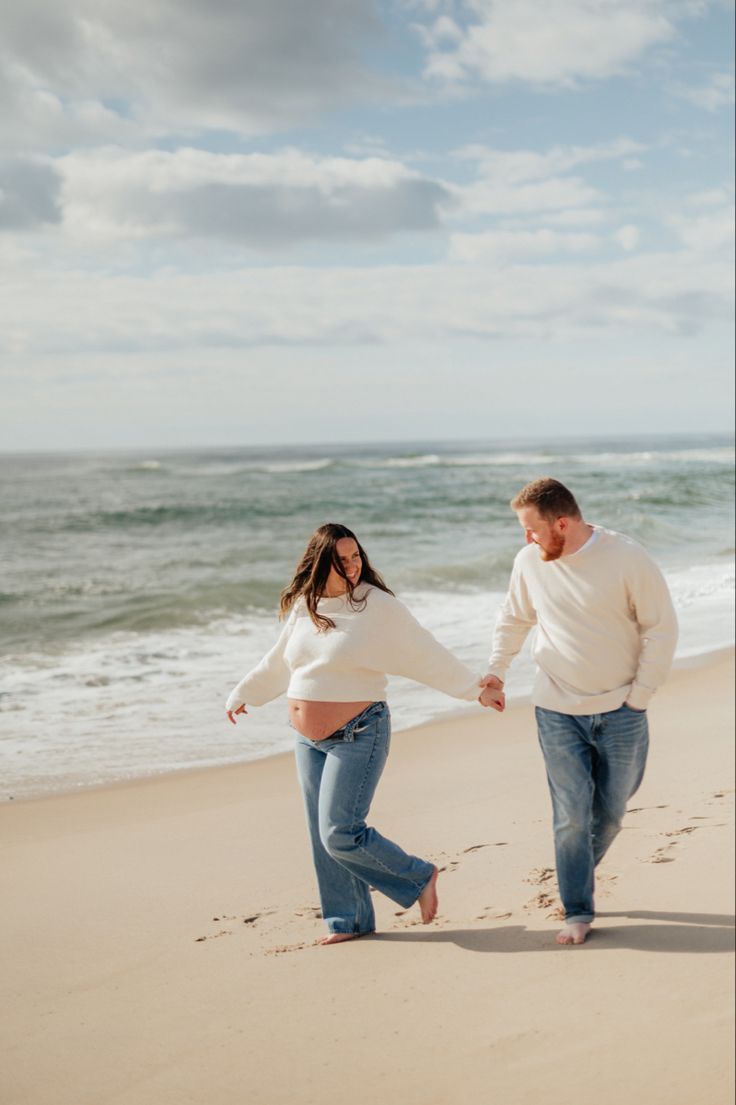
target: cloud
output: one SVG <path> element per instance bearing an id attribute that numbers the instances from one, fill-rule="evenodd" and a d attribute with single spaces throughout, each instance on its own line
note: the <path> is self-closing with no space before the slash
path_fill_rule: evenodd
<path id="1" fill-rule="evenodd" d="M 620 227 L 614 234 L 614 238 L 625 251 L 630 252 L 634 250 L 638 244 L 640 239 L 640 233 L 637 227 L 631 224 Z"/>
<path id="2" fill-rule="evenodd" d="M 559 233 L 546 228 L 530 231 L 495 231 L 472 234 L 457 233 L 451 236 L 450 253 L 451 259 L 467 262 L 475 262 L 487 260 L 512 261 L 570 253 L 577 254 L 594 250 L 600 241 L 597 236 L 584 233 Z"/>
<path id="3" fill-rule="evenodd" d="M 0 331 L 0 348 L 17 357 L 93 352 L 103 357 L 116 352 L 156 354 L 172 350 L 293 346 L 391 345 L 408 340 L 430 343 L 464 337 L 483 339 L 540 337 L 573 341 L 602 330 L 618 338 L 646 333 L 695 335 L 713 319 L 731 318 L 733 267 L 728 257 L 717 259 L 699 250 L 682 250 L 596 261 L 578 259 L 550 265 L 531 263 L 508 266 L 488 259 L 476 265 L 456 264 L 322 268 L 283 266 L 195 275 L 163 271 L 147 276 L 113 276 L 95 271 L 33 270 L 35 297 L 28 297 L 24 279 L 7 282 L 4 298 L 13 325 Z"/>
<path id="4" fill-rule="evenodd" d="M 371 94 L 380 95 L 387 82 L 371 73 L 361 60 L 361 50 L 380 42 L 384 30 L 372 4 L 357 0 L 251 0 L 245 3 L 217 0 L 129 0 L 124 4 L 101 4 L 96 0 L 72 0 L 53 6 L 44 0 L 5 0 L 0 43 L 0 82 L 14 108 L 37 114 L 60 108 L 65 124 L 74 128 L 92 105 L 119 117 L 123 127 L 133 119 L 149 134 L 173 130 L 186 135 L 204 129 L 224 129 L 250 135 L 303 121 L 326 107 Z M 18 123 L 8 119 L 10 133 L 18 138 Z"/>
<path id="5" fill-rule="evenodd" d="M 697 106 L 713 112 L 723 107 L 728 107 L 734 104 L 736 97 L 736 83 L 733 73 L 717 73 L 712 75 L 709 81 L 702 86 L 677 87 L 676 92 L 680 97 L 689 101 Z"/>
<path id="6" fill-rule="evenodd" d="M 601 194 L 576 175 L 560 175 L 571 168 L 604 161 L 623 160 L 640 145 L 622 137 L 612 142 L 584 147 L 554 147 L 547 151 L 500 151 L 480 146 L 465 147 L 454 154 L 456 161 L 470 164 L 475 178 L 461 185 L 426 176 L 389 156 L 321 157 L 290 148 L 271 154 L 219 154 L 192 148 L 135 152 L 118 148 L 79 150 L 55 161 L 63 178 L 64 227 L 70 237 L 89 242 L 96 239 L 213 238 L 260 249 L 285 248 L 305 242 L 376 241 L 404 231 L 422 232 L 440 229 L 450 221 L 492 215 L 506 218 L 537 216 L 571 225 L 601 221 Z M 559 236 L 561 250 L 583 248 L 584 236 Z M 550 236 L 527 241 L 533 253 L 550 252 Z"/>
<path id="7" fill-rule="evenodd" d="M 0 230 L 32 230 L 46 224 L 58 223 L 61 218 L 59 199 L 61 181 L 56 171 L 51 165 L 20 157 L 0 158 Z"/>
<path id="8" fill-rule="evenodd" d="M 545 218 L 548 223 L 559 226 L 573 226 L 596 225 L 605 221 L 607 217 L 605 213 L 599 209 L 593 208 L 574 208 L 566 210 L 546 213 Z"/>
<path id="9" fill-rule="evenodd" d="M 307 241 L 371 240 L 406 231 L 425 231 L 439 227 L 439 207 L 452 201 L 450 192 L 440 184 L 416 174 L 398 162 L 383 158 L 318 158 L 290 149 L 277 154 L 225 155 L 190 149 L 136 153 L 110 149 L 69 155 L 58 161 L 64 180 L 65 227 L 71 236 L 125 238 L 166 237 L 214 237 L 265 249 Z"/>
<path id="10" fill-rule="evenodd" d="M 641 144 L 626 138 L 619 138 L 609 142 L 587 146 L 556 146 L 546 151 L 518 150 L 501 150 L 479 145 L 472 145 L 456 150 L 454 156 L 461 161 L 475 162 L 476 181 L 453 189 L 458 202 L 457 213 L 464 215 L 533 213 L 538 212 L 587 211 L 586 219 L 591 222 L 595 210 L 602 198 L 599 192 L 577 176 L 567 175 L 571 169 L 588 164 L 611 161 L 624 162 L 631 154 L 644 148 Z"/>
<path id="11" fill-rule="evenodd" d="M 689 248 L 695 251 L 717 251 L 723 249 L 733 251 L 736 228 L 733 205 L 731 204 L 693 218 L 682 215 L 673 216 L 668 220 L 682 242 Z"/>
<path id="12" fill-rule="evenodd" d="M 501 179 L 510 184 L 542 179 L 565 172 L 584 164 L 620 160 L 626 160 L 631 154 L 638 153 L 645 149 L 644 145 L 627 138 L 621 137 L 610 142 L 585 146 L 556 146 L 544 152 L 528 150 L 500 150 L 480 145 L 470 145 L 455 151 L 455 158 L 477 162 L 479 174 L 496 180 Z"/>
<path id="13" fill-rule="evenodd" d="M 625 72 L 629 65 L 654 46 L 669 42 L 676 34 L 672 16 L 682 6 L 657 0 L 547 0 L 542 8 L 537 0 L 469 0 L 466 6 L 471 11 L 471 21 L 463 26 L 459 40 L 456 34 L 448 34 L 447 19 L 443 16 L 424 27 L 424 40 L 428 50 L 426 76 L 447 82 L 461 82 L 474 78 L 496 83 L 517 80 L 538 84 L 570 84 L 583 79 L 605 79 Z"/>

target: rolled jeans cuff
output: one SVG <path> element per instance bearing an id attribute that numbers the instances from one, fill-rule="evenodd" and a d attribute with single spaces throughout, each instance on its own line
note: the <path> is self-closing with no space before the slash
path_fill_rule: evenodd
<path id="1" fill-rule="evenodd" d="M 577 914 L 569 916 L 566 916 L 565 920 L 566 924 L 585 923 L 590 924 L 595 920 L 595 915 L 590 913 L 586 913 L 584 914 Z"/>

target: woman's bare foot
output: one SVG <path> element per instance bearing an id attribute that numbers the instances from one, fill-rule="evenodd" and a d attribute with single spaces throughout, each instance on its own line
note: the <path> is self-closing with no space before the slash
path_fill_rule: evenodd
<path id="1" fill-rule="evenodd" d="M 591 928 L 591 923 L 579 922 L 573 922 L 567 924 L 557 935 L 556 940 L 558 944 L 565 945 L 580 945 L 584 943 Z"/>
<path id="2" fill-rule="evenodd" d="M 322 945 L 328 945 L 335 944 L 356 938 L 363 934 L 357 933 L 331 933 L 317 940 L 317 944 Z"/>
<path id="3" fill-rule="evenodd" d="M 419 895 L 418 902 L 421 911 L 422 923 L 427 924 L 432 922 L 437 915 L 438 907 L 438 896 L 436 886 L 439 870 L 435 867 L 429 881 Z"/>

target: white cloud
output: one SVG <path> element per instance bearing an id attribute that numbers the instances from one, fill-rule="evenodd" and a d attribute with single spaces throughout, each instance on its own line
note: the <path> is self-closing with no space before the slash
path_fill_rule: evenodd
<path id="1" fill-rule="evenodd" d="M 598 236 L 582 233 L 559 233 L 546 228 L 530 231 L 495 231 L 472 234 L 452 234 L 450 241 L 450 255 L 452 259 L 465 262 L 492 261 L 512 261 L 570 253 L 579 254 L 594 250 L 599 242 Z"/>
<path id="2" fill-rule="evenodd" d="M 428 35 L 429 51 L 426 69 L 427 75 L 445 81 L 455 82 L 477 77 L 494 83 L 517 79 L 536 84 L 556 83 L 569 84 L 580 79 L 604 79 L 624 72 L 630 64 L 654 46 L 669 42 L 676 32 L 671 14 L 681 5 L 669 5 L 662 0 L 546 0 L 543 6 L 536 0 L 468 0 L 472 21 L 464 27 L 462 40 L 457 43 L 442 37 L 438 32 L 439 21 L 430 26 Z"/>
<path id="3" fill-rule="evenodd" d="M 712 75 L 709 81 L 702 86 L 679 87 L 675 90 L 680 97 L 689 101 L 697 106 L 713 112 L 723 107 L 728 107 L 734 104 L 736 97 L 736 84 L 733 73 L 717 73 Z"/>
<path id="4" fill-rule="evenodd" d="M 625 251 L 630 252 L 634 250 L 639 243 L 640 237 L 639 229 L 635 226 L 630 224 L 620 227 L 614 234 L 614 238 Z"/>
<path id="5" fill-rule="evenodd" d="M 546 213 L 545 218 L 548 223 L 559 226 L 574 226 L 597 225 L 605 221 L 607 217 L 604 211 L 594 208 L 573 208 L 566 210 Z"/>
<path id="6" fill-rule="evenodd" d="M 96 271 L 31 270 L 34 296 L 27 295 L 28 277 L 24 268 L 5 289 L 4 308 L 13 325 L 0 327 L 0 348 L 17 356 L 89 352 L 157 355 L 166 350 L 284 346 L 392 344 L 407 340 L 431 342 L 462 337 L 495 338 L 553 337 L 572 341 L 591 331 L 604 330 L 618 337 L 641 333 L 696 334 L 713 318 L 729 318 L 732 307 L 733 268 L 728 258 L 718 260 L 699 250 L 683 249 L 678 252 L 626 256 L 617 261 L 544 264 L 451 264 L 312 269 L 292 266 L 234 270 L 198 275 L 162 271 L 149 276 L 112 276 Z"/>
<path id="7" fill-rule="evenodd" d="M 734 205 L 729 205 L 694 218 L 681 215 L 671 217 L 668 221 L 675 230 L 683 243 L 689 248 L 695 251 L 716 251 L 722 249 L 733 249 L 735 233 Z"/>
<path id="8" fill-rule="evenodd" d="M 321 158 L 290 149 L 277 154 L 226 155 L 185 148 L 172 153 L 164 151 L 131 152 L 113 149 L 73 153 L 57 161 L 64 178 L 64 227 L 72 237 L 218 237 L 260 248 L 288 245 L 308 240 L 372 240 L 406 230 L 436 229 L 440 205 L 450 202 L 450 193 L 440 183 L 424 178 L 398 162 L 383 158 Z"/>
<path id="9" fill-rule="evenodd" d="M 495 180 L 501 179 L 510 184 L 542 179 L 568 171 L 581 165 L 626 159 L 631 154 L 640 152 L 645 148 L 641 143 L 621 137 L 610 142 L 587 146 L 555 146 L 544 152 L 529 150 L 501 150 L 479 145 L 468 146 L 454 152 L 457 158 L 477 162 L 479 173 Z"/>
<path id="10" fill-rule="evenodd" d="M 552 179 L 515 186 L 511 184 L 499 183 L 484 180 L 462 187 L 455 187 L 453 191 L 458 201 L 457 214 L 462 216 L 495 215 L 547 212 L 568 208 L 579 209 L 597 203 L 601 197 L 597 191 L 578 178 L 569 177 Z"/>
<path id="11" fill-rule="evenodd" d="M 730 202 L 733 202 L 733 188 L 720 187 L 708 189 L 694 193 L 689 197 L 687 201 L 690 206 L 701 207 L 714 207 L 723 206 Z"/>
<path id="12" fill-rule="evenodd" d="M 458 214 L 503 214 L 563 211 L 567 209 L 592 212 L 601 201 L 601 194 L 578 176 L 562 175 L 579 166 L 612 161 L 623 161 L 632 153 L 643 149 L 641 144 L 626 138 L 619 138 L 610 142 L 586 146 L 556 146 L 546 151 L 520 150 L 501 150 L 479 145 L 470 145 L 454 152 L 457 159 L 476 163 L 477 180 L 467 185 L 453 188 L 458 200 Z"/>

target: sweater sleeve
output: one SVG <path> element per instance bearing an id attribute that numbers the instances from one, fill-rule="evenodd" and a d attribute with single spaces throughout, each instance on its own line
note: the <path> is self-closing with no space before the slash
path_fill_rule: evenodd
<path id="1" fill-rule="evenodd" d="M 382 619 L 381 657 L 383 670 L 388 674 L 403 676 L 442 692 L 452 697 L 469 701 L 476 701 L 480 694 L 480 674 L 475 672 L 464 664 L 417 621 L 405 605 L 391 596 L 386 595 L 387 602 L 381 615 Z"/>
<path id="2" fill-rule="evenodd" d="M 230 693 L 226 702 L 226 710 L 231 711 L 245 704 L 260 706 L 274 699 L 285 692 L 288 686 L 291 674 L 284 658 L 284 652 L 294 624 L 293 613 L 286 622 L 276 643 L 255 668 L 248 673 L 244 677 Z"/>
<path id="3" fill-rule="evenodd" d="M 512 572 L 508 592 L 500 610 L 495 629 L 491 656 L 489 662 L 489 672 L 503 681 L 510 664 L 521 649 L 528 634 L 536 623 L 537 617 L 529 595 L 517 557 Z"/>
<path id="4" fill-rule="evenodd" d="M 671 666 L 677 641 L 678 631 L 677 620 L 668 587 L 660 570 L 647 554 L 643 554 L 629 583 L 629 601 L 639 629 L 641 644 L 638 667 L 626 702 L 635 709 L 645 710 L 655 690 L 665 681 Z"/>

